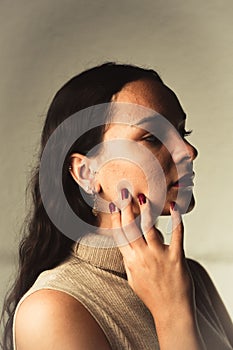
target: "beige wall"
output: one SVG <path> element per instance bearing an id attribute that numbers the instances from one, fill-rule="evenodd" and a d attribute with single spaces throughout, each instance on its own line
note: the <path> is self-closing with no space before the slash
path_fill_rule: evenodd
<path id="1" fill-rule="evenodd" d="M 184 0 L 124 0 L 113 1 L 49 0 L 31 1 L 27 0 L 11 1 L 2 0 L 0 4 L 0 21 L 1 25 L 0 38 L 1 65 L 0 86 L 1 91 L 0 116 L 1 165 L 0 184 L 1 188 L 0 215 L 1 228 L 0 232 L 1 246 L 0 252 L 1 270 L 0 296 L 2 298 L 11 275 L 14 271 L 15 255 L 17 247 L 19 228 L 25 214 L 25 206 L 24 193 L 30 167 L 34 160 L 39 140 L 40 131 L 49 102 L 56 91 L 68 78 L 84 69 L 108 60 L 145 65 L 157 69 L 164 79 L 177 93 L 188 115 L 188 127 L 195 130 L 190 139 L 199 148 L 199 156 L 195 164 L 196 178 L 195 192 L 198 204 L 193 212 L 185 217 L 186 229 L 186 245 L 188 255 L 200 260 L 208 269 L 216 283 L 232 315 L 233 314 L 232 289 L 233 258 L 232 253 L 233 238 L 232 161 L 233 127 L 232 117 L 233 103 L 233 75 L 232 71 L 233 49 L 233 0 L 208 0 L 204 1 Z"/>

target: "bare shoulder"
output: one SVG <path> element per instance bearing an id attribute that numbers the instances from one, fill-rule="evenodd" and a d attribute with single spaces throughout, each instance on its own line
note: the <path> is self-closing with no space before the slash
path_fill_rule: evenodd
<path id="1" fill-rule="evenodd" d="M 71 296 L 63 292 L 45 289 L 35 292 L 26 298 L 19 307 L 16 317 L 15 330 L 17 350 L 30 350 L 28 349 L 41 350 L 45 349 L 68 350 L 93 350 L 97 348 L 105 350 L 112 350 L 104 333 L 99 325 L 83 305 Z"/>

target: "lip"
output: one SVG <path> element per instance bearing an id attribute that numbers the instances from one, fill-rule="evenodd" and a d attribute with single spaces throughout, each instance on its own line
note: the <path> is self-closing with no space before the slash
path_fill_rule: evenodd
<path id="1" fill-rule="evenodd" d="M 189 173 L 183 176 L 178 180 L 172 184 L 172 187 L 180 188 L 193 187 L 194 185 L 193 180 L 195 176 L 195 175 L 194 171 L 193 173 Z"/>

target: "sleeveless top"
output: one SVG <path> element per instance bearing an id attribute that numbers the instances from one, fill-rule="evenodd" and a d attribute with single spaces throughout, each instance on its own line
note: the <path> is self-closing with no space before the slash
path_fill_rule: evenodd
<path id="1" fill-rule="evenodd" d="M 91 314 L 102 329 L 111 346 L 112 350 L 159 350 L 159 345 L 153 318 L 149 311 L 140 299 L 136 295 L 128 284 L 123 262 L 122 256 L 118 248 L 114 246 L 111 238 L 94 234 L 89 234 L 74 244 L 71 254 L 65 261 L 53 269 L 42 272 L 33 285 L 20 301 L 16 309 L 15 316 L 19 306 L 26 297 L 39 290 L 44 289 L 51 289 L 64 292 L 72 296 L 80 302 Z M 215 350 L 230 350 L 232 348 L 228 340 L 223 327 L 212 305 L 210 297 L 201 278 L 193 268 L 193 264 L 189 264 L 190 270 L 193 278 L 196 292 L 197 319 L 201 333 L 208 349 Z M 13 329 L 13 334 L 14 350 L 16 350 L 15 337 L 15 320 L 14 318 Z"/>

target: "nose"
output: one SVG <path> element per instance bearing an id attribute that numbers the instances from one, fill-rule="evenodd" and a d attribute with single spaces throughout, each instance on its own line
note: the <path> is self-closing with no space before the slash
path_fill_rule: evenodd
<path id="1" fill-rule="evenodd" d="M 188 151 L 193 162 L 193 160 L 195 160 L 198 155 L 198 152 L 196 148 L 190 143 L 186 140 L 185 141 L 186 145 L 188 149 Z"/>

